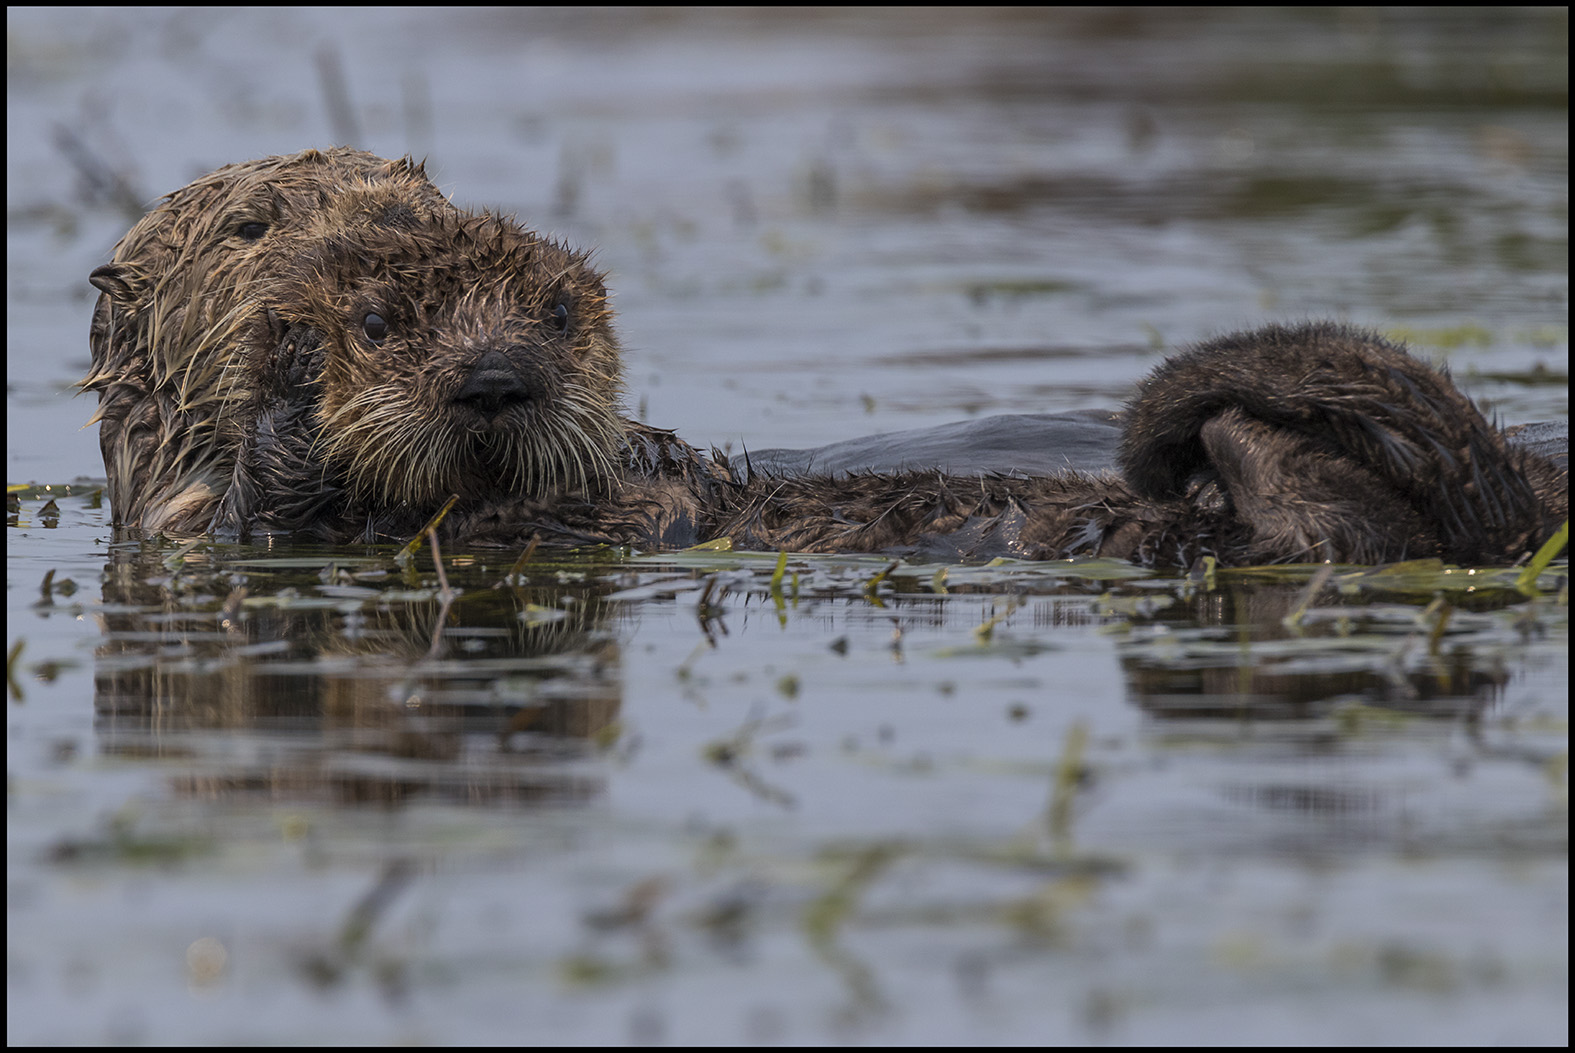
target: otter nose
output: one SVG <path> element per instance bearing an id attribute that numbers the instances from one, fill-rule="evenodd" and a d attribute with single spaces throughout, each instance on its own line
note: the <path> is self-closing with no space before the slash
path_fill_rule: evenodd
<path id="1" fill-rule="evenodd" d="M 494 350 L 485 353 L 476 361 L 459 392 L 454 397 L 454 401 L 465 404 L 492 419 L 510 406 L 527 402 L 533 395 L 532 387 L 519 369 L 501 352 Z"/>

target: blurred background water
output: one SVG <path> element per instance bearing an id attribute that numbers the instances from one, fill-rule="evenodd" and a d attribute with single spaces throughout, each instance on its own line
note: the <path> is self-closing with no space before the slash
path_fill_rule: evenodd
<path id="1" fill-rule="evenodd" d="M 1452 592 L 1451 653 L 1429 657 L 1413 630 L 1439 580 L 1391 591 L 1350 582 L 1362 628 L 1321 645 L 1281 639 L 1294 585 L 1241 583 L 1199 598 L 1182 582 L 1007 575 L 942 592 L 909 570 L 883 607 L 861 585 L 885 563 L 797 563 L 806 592 L 783 620 L 766 587 L 770 563 L 556 566 L 529 608 L 459 616 L 453 666 L 437 672 L 453 737 L 386 723 L 412 709 L 409 679 L 435 608 L 319 569 L 330 560 L 384 574 L 386 557 L 305 553 L 290 572 L 255 552 L 116 549 L 91 498 L 65 498 L 58 520 L 30 493 L 7 535 L 13 684 L 8 729 L 8 1033 L 13 1041 L 1480 1041 L 1564 1043 L 1567 1033 L 1567 828 L 1560 752 L 1567 729 L 1566 608 Z M 8 9 L 8 481 L 57 484 L 101 474 L 89 405 L 69 392 L 88 364 L 89 273 L 152 199 L 226 162 L 338 143 L 417 157 L 459 205 L 496 208 L 597 253 L 622 320 L 630 413 L 703 445 L 803 446 L 989 414 L 1115 406 L 1168 347 L 1267 320 L 1335 316 L 1404 336 L 1507 422 L 1568 417 L 1568 22 L 1565 10 L 446 10 Z M 534 738 L 522 761 L 477 731 L 496 708 L 454 699 L 479 678 L 489 698 L 583 699 L 599 717 Z M 1077 808 L 1075 847 L 1022 847 L 1025 826 L 1054 841 L 1055 771 L 1083 733 L 1092 792 Z M 256 599 L 285 591 L 346 606 L 315 621 L 283 600 L 221 632 L 228 591 L 244 580 Z M 590 612 L 550 645 L 530 622 L 567 601 Z M 1353 704 L 1397 708 L 1394 682 L 1421 699 L 1389 734 Z M 1315 708 L 1245 722 L 1243 676 L 1256 703 Z M 703 590 L 733 597 L 724 633 L 707 620 Z M 484 596 L 503 571 L 479 566 L 467 587 Z"/>

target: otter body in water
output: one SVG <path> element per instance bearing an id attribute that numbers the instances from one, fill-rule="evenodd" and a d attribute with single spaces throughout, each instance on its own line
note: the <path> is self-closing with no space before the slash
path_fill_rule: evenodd
<path id="1" fill-rule="evenodd" d="M 410 537 L 453 495 L 459 497 L 441 532 L 462 543 L 513 544 L 542 540 L 674 548 L 727 536 L 739 547 L 804 551 L 894 551 L 955 557 L 1105 555 L 1153 564 L 1186 565 L 1206 553 L 1228 562 L 1312 560 L 1371 562 L 1427 555 L 1472 562 L 1511 561 L 1535 546 L 1567 515 L 1567 471 L 1553 460 L 1512 446 L 1444 376 L 1378 336 L 1334 323 L 1264 328 L 1211 341 L 1166 361 L 1141 385 L 1126 414 L 1117 474 L 953 475 L 936 470 L 826 472 L 749 469 L 621 414 L 621 356 L 602 277 L 584 256 L 498 216 L 453 207 L 415 164 L 339 148 L 229 166 L 175 193 L 135 226 L 91 280 L 102 292 L 92 326 L 93 368 L 82 387 L 95 391 L 115 526 L 149 533 L 298 534 L 334 541 Z"/>

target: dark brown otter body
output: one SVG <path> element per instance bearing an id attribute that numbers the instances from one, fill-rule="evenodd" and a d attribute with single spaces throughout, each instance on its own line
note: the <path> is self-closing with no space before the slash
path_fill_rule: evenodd
<path id="1" fill-rule="evenodd" d="M 83 385 L 100 393 L 101 435 L 115 525 L 147 532 L 249 534 L 285 531 L 338 541 L 411 535 L 453 494 L 461 499 L 442 529 L 457 541 L 518 545 L 539 534 L 544 540 L 674 548 L 726 536 L 740 547 L 805 551 L 906 551 L 950 556 L 1050 558 L 1085 552 L 1179 566 L 1210 552 L 1228 562 L 1325 559 L 1362 562 L 1429 556 L 1476 562 L 1510 561 L 1536 545 L 1567 513 L 1567 474 L 1550 460 L 1510 446 L 1446 377 L 1371 333 L 1329 324 L 1267 328 L 1210 342 L 1167 361 L 1141 387 L 1129 410 L 1119 475 L 1066 473 L 1040 478 L 950 476 L 938 471 L 817 476 L 758 476 L 620 414 L 621 358 L 601 275 L 580 255 L 500 217 L 454 208 L 412 163 L 341 149 L 230 166 L 178 192 L 136 226 L 92 280 L 102 293 L 93 324 L 94 369 Z"/>

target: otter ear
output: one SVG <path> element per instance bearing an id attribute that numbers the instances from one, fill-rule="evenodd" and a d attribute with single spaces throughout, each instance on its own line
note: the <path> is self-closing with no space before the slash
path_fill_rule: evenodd
<path id="1" fill-rule="evenodd" d="M 109 297 L 111 301 L 118 305 L 130 305 L 137 302 L 140 292 L 146 285 L 146 278 L 137 267 L 130 264 L 112 264 L 101 265 L 89 274 L 90 283 Z"/>

